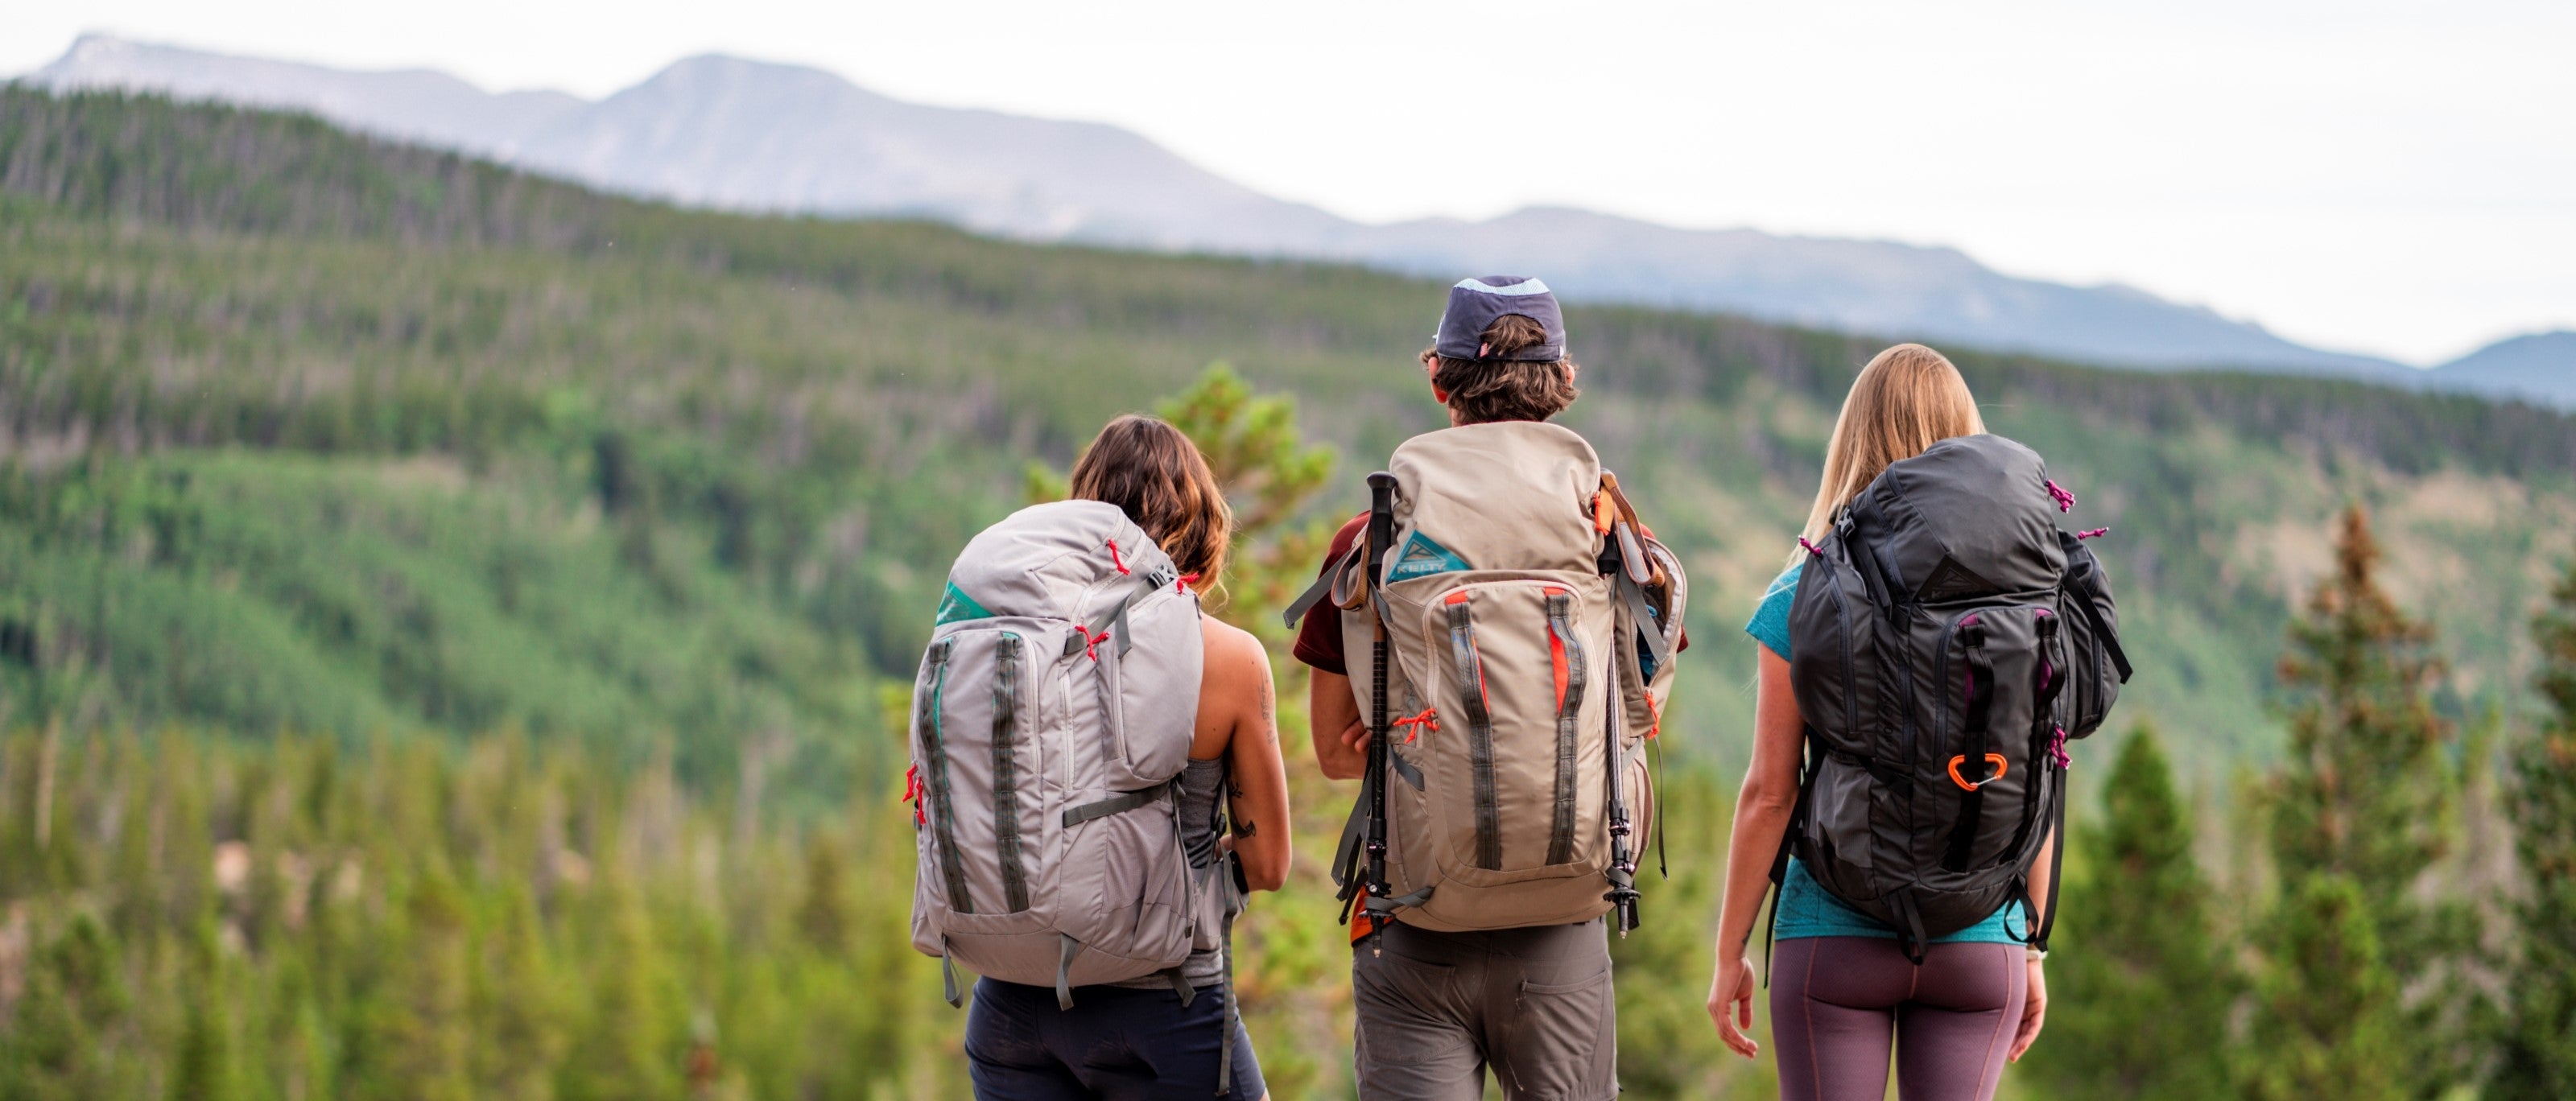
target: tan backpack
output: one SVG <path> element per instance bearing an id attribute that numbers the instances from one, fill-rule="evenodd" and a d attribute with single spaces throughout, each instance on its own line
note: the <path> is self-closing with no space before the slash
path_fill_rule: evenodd
<path id="1" fill-rule="evenodd" d="M 1460 426 L 1415 437 L 1396 450 L 1388 472 L 1374 475 L 1370 530 L 1291 613 L 1292 621 L 1327 590 L 1341 608 L 1346 654 L 1371 653 L 1371 668 L 1351 670 L 1357 703 L 1375 733 L 1368 770 L 1334 865 L 1346 908 L 1356 898 L 1367 925 L 1389 918 L 1437 931 L 1504 929 L 1583 921 L 1613 910 L 1622 933 L 1636 923 L 1634 872 L 1656 812 L 1642 744 L 1655 734 L 1672 679 L 1687 586 L 1676 559 L 1644 531 L 1590 445 L 1571 430 L 1538 421 Z"/>

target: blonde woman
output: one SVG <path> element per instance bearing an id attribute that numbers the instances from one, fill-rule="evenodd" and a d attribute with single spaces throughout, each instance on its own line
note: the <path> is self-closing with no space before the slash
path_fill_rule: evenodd
<path id="1" fill-rule="evenodd" d="M 1898 931 L 1833 897 L 1792 857 L 1782 879 L 1775 920 L 1769 996 L 1782 1096 L 1788 1101 L 1883 1098 L 1894 1044 L 1901 1095 L 1908 1100 L 1992 1097 L 2006 1061 L 2017 1059 L 2039 1033 L 2045 1002 L 2040 954 L 2024 948 L 2029 916 L 2011 900 L 1969 928 L 1929 940 L 1918 963 L 1901 950 Z M 1790 605 L 1805 552 L 1801 550 L 1764 596 L 1746 629 L 1759 644 L 1755 749 L 1735 812 L 1709 1008 L 1724 1042 L 1749 1059 L 1759 1052 L 1750 1036 L 1755 981 L 1747 947 L 1797 798 L 1805 728 L 1791 686 Z M 1840 512 L 1891 464 L 1918 455 L 1940 440 L 1986 432 L 1973 398 L 1954 365 L 1931 348 L 1906 343 L 1882 351 L 1865 366 L 1850 389 L 1829 444 L 1824 475 L 1803 531 L 1802 543 L 1822 543 Z M 2046 898 L 2047 859 L 2033 870 L 2032 898 Z"/>

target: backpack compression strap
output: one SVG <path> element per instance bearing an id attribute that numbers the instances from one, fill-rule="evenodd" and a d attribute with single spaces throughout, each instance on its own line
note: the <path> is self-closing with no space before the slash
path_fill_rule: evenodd
<path id="1" fill-rule="evenodd" d="M 1966 667 L 1964 735 L 1960 754 L 1949 759 L 1948 772 L 1953 782 L 1963 790 L 1942 865 L 1951 872 L 1965 872 L 1981 817 L 1984 785 L 2002 776 L 2004 767 L 2001 756 L 1988 754 L 1990 716 L 1994 685 L 1993 665 L 1985 649 L 1985 627 L 1980 618 L 1972 616 L 1960 624 Z M 1963 776 L 1962 767 L 1982 778 L 1971 780 Z M 1990 761 L 1994 767 L 1991 773 L 1986 771 Z"/>
<path id="2" fill-rule="evenodd" d="M 1136 809 L 1166 799 L 1177 800 L 1177 788 L 1179 780 L 1175 780 L 1148 788 L 1124 792 L 1108 798 L 1068 808 L 1062 814 L 1062 824 L 1069 828 L 1086 822 Z"/>

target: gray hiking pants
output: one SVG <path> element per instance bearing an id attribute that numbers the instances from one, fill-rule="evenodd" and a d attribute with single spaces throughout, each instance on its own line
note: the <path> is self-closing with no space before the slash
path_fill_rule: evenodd
<path id="1" fill-rule="evenodd" d="M 1598 920 L 1579 924 L 1467 933 L 1432 933 L 1395 922 L 1382 935 L 1382 954 L 1373 953 L 1368 937 L 1354 945 L 1353 978 L 1356 1010 L 1355 1063 L 1361 1101 L 1481 1101 L 1489 1063 L 1506 1099 L 1518 1101 L 1608 1101 L 1617 1095 L 1615 1005 L 1605 926 Z"/>

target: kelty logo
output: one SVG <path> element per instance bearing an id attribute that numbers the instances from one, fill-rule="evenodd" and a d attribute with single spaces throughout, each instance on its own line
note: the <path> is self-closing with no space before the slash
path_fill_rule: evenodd
<path id="1" fill-rule="evenodd" d="M 1426 576 L 1442 572 L 1464 571 L 1470 567 L 1460 557 L 1418 531 L 1408 536 L 1387 572 L 1387 580 L 1391 582 Z"/>

